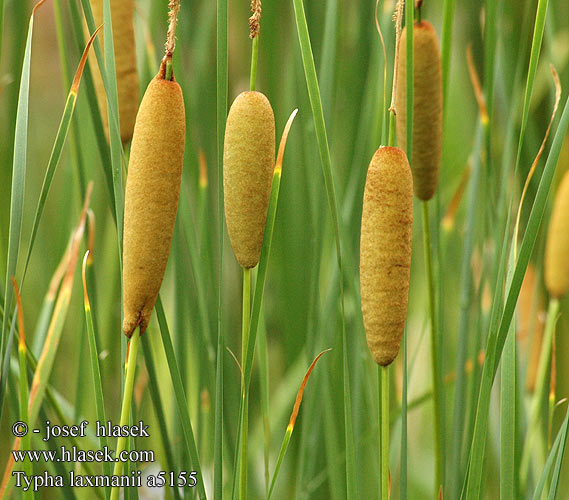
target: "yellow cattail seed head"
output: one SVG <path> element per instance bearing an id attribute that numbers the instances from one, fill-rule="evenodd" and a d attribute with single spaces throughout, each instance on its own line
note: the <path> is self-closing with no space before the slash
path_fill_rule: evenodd
<path id="1" fill-rule="evenodd" d="M 229 238 L 236 257 L 240 265 L 245 268 L 252 268 L 259 262 L 272 178 L 275 162 L 275 124 L 273 111 L 268 100 L 262 93 L 254 91 L 246 91 L 237 96 L 230 109 L 227 120 L 224 143 L 223 174 L 225 212 Z"/>
<path id="2" fill-rule="evenodd" d="M 545 281 L 546 287 L 550 295 L 554 298 L 560 298 L 566 294 L 569 290 L 569 170 L 564 176 L 558 189 L 556 197 L 549 227 L 546 246 L 545 263 Z"/>
<path id="3" fill-rule="evenodd" d="M 435 30 L 428 21 L 414 23 L 414 64 L 413 125 L 412 166 L 415 196 L 426 201 L 433 197 L 438 184 L 442 147 L 442 84 L 440 50 Z M 399 52 L 396 94 L 396 127 L 398 144 L 406 152 L 406 37 L 406 28 L 401 35 Z"/>
<path id="4" fill-rule="evenodd" d="M 124 318 L 123 330 L 128 337 L 139 324 L 142 332 L 146 329 L 161 285 L 167 263 L 177 209 L 180 187 L 185 144 L 185 112 L 182 91 L 177 82 L 164 79 L 165 64 L 163 62 L 160 72 L 150 83 L 144 95 L 136 121 L 130 156 L 125 198 L 123 257 Z"/>
<path id="5" fill-rule="evenodd" d="M 360 248 L 360 278 L 362 310 L 367 342 L 374 360 L 378 365 L 387 366 L 394 360 L 398 353 L 406 319 L 407 311 L 410 274 L 413 212 L 413 180 L 406 155 L 401 149 L 392 147 L 380 147 L 374 155 L 368 168 L 363 201 Z"/>
<path id="6" fill-rule="evenodd" d="M 136 63 L 136 53 L 133 18 L 134 14 L 134 0 L 110 0 L 117 86 L 121 141 L 125 143 L 131 140 L 138 108 L 139 90 Z M 93 54 L 90 58 L 97 98 L 105 130 L 108 136 L 107 100 L 104 85 L 97 64 L 96 58 Z M 96 26 L 103 24 L 103 0 L 91 0 L 91 6 Z M 104 42 L 102 30 L 99 36 L 102 46 Z"/>

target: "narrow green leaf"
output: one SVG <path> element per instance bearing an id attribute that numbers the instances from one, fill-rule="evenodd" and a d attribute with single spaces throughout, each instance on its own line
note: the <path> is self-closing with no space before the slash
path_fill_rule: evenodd
<path id="1" fill-rule="evenodd" d="M 296 23 L 307 87 L 311 105 L 327 196 L 333 224 L 339 274 L 339 280 L 342 332 L 344 384 L 344 401 L 345 441 L 347 457 L 346 464 L 346 471 L 348 494 L 348 498 L 357 498 L 357 483 L 355 461 L 355 451 L 351 407 L 351 392 L 348 362 L 344 302 L 344 291 L 340 229 L 329 147 L 320 93 L 306 17 L 304 9 L 303 0 L 293 0 Z"/>
<path id="2" fill-rule="evenodd" d="M 515 476 L 516 472 L 515 455 L 516 403 L 515 399 L 516 391 L 516 352 L 515 331 L 514 322 L 509 330 L 502 359 L 501 372 L 500 437 L 500 498 L 507 499 L 511 499 L 516 498 L 515 491 Z"/>
<path id="3" fill-rule="evenodd" d="M 531 51 L 524 101 L 518 146 L 516 158 L 515 171 L 518 169 L 521 158 L 521 153 L 526 131 L 527 123 L 529 116 L 531 99 L 532 95 L 535 77 L 537 70 L 544 31 L 546 14 L 549 0 L 538 0 Z"/>
<path id="4" fill-rule="evenodd" d="M 62 152 L 69 130 L 74 111 L 83 70 L 85 66 L 89 50 L 99 30 L 96 30 L 87 43 L 77 69 L 70 91 L 69 91 L 59 127 L 49 159 L 33 221 L 31 234 L 26 257 L 22 279 L 22 287 L 24 281 L 34 243 L 46 200 L 50 189 L 52 180 L 61 157 Z"/>
<path id="5" fill-rule="evenodd" d="M 184 439 L 188 454 L 192 462 L 191 466 L 197 473 L 197 483 L 196 487 L 199 494 L 199 499 L 206 499 L 205 487 L 201 471 L 200 463 L 189 413 L 189 409 L 180 373 L 178 367 L 165 314 L 160 296 L 158 296 L 155 307 L 159 324 L 162 341 L 176 398 L 177 407 L 182 425 Z"/>
<path id="6" fill-rule="evenodd" d="M 569 431 L 569 410 L 568 410 L 564 421 L 560 431 L 560 438 L 559 449 L 554 470 L 550 488 L 549 500 L 555 500 L 557 493 L 559 482 L 560 474 L 567 442 L 567 438 Z"/>
<path id="7" fill-rule="evenodd" d="M 549 477 L 555 459 L 558 453 L 559 447 L 569 424 L 569 409 L 568 407 L 564 421 L 554 441 L 541 474 L 540 478 L 533 495 L 533 500 L 540 500 L 548 477 Z"/>
<path id="8" fill-rule="evenodd" d="M 166 424 L 167 421 L 161 397 L 155 368 L 154 357 L 152 353 L 152 348 L 149 342 L 143 341 L 142 345 L 146 367 L 149 379 L 149 390 L 153 404 L 153 408 L 156 413 L 156 417 L 158 422 L 160 434 L 165 455 L 165 465 L 170 470 L 175 470 L 175 464 L 172 445 L 168 435 Z M 176 499 L 180 499 L 180 493 L 178 488 L 171 488 Z"/>
<path id="9" fill-rule="evenodd" d="M 106 422 L 103 392 L 99 362 L 99 352 L 97 347 L 92 315 L 91 305 L 89 300 L 86 276 L 86 269 L 88 264 L 89 252 L 84 255 L 82 270 L 82 276 L 84 295 L 84 305 L 88 339 L 92 379 L 95 397 L 95 404 L 98 422 Z M 104 473 L 107 477 L 112 475 L 112 468 L 110 462 L 103 462 L 103 469 Z M 108 445 L 107 438 L 104 434 L 99 437 L 101 449 L 105 449 Z M 105 497 L 110 499 L 110 487 L 105 487 Z"/>
<path id="10" fill-rule="evenodd" d="M 8 321 L 13 304 L 13 291 L 10 285 L 10 277 L 16 275 L 22 226 L 27 156 L 28 126 L 28 112 L 30 77 L 32 40 L 34 19 L 35 12 L 46 0 L 40 0 L 34 8 L 30 17 L 20 84 L 15 131 L 11 195 L 9 234 L 8 246 L 7 269 L 5 283 L 5 292 L 3 309 L 5 312 L 2 323 L 0 350 L 0 359 L 4 359 L 7 347 Z M 0 420 L 2 415 L 6 383 L 6 377 L 3 376 L 0 382 Z"/>
<path id="11" fill-rule="evenodd" d="M 223 394 L 223 357 L 225 346 L 222 328 L 222 305 L 224 222 L 223 177 L 223 147 L 227 114 L 228 74 L 228 0 L 217 0 L 217 23 L 216 27 L 217 43 L 217 50 L 216 111 L 218 183 L 217 190 L 218 201 L 217 205 L 218 211 L 218 267 L 219 279 L 217 295 L 217 338 L 216 361 L 215 433 L 214 442 L 214 498 L 222 499 L 223 475 Z"/>
<path id="12" fill-rule="evenodd" d="M 117 225 L 118 244 L 120 265 L 122 270 L 122 241 L 124 206 L 122 151 L 120 136 L 120 128 L 118 114 L 118 104 L 115 63 L 110 0 L 103 0 L 104 36 L 105 40 L 104 49 L 104 58 L 101 50 L 100 41 L 96 38 L 94 48 L 107 97 L 107 104 L 111 160 L 111 165 L 115 214 L 115 218 Z M 81 0 L 82 6 L 89 31 L 94 32 L 96 28 L 89 0 Z"/>
<path id="13" fill-rule="evenodd" d="M 476 415 L 475 431 L 471 449 L 471 456 L 467 492 L 467 499 L 480 499 L 484 449 L 487 433 L 488 413 L 490 402 L 490 394 L 498 364 L 500 360 L 507 332 L 508 332 L 523 279 L 537 236 L 538 230 L 545 210 L 547 199 L 563 141 L 569 124 L 569 99 L 568 99 L 558 126 L 530 214 L 513 275 L 511 285 L 507 288 L 505 303 L 497 331 L 489 332 Z"/>

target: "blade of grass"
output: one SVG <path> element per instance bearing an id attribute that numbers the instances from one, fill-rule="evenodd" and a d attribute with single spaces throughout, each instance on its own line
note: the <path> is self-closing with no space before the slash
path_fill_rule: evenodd
<path id="1" fill-rule="evenodd" d="M 118 97 L 117 88 L 114 44 L 110 0 L 103 0 L 104 38 L 104 66 L 107 76 L 105 88 L 107 96 L 107 109 L 113 180 L 113 191 L 115 203 L 119 257 L 119 264 L 122 274 L 122 251 L 124 202 L 122 158 L 121 157 L 122 151 L 120 135 L 120 126 L 118 110 Z M 99 67 L 101 67 L 100 60 L 99 61 Z"/>
<path id="2" fill-rule="evenodd" d="M 331 351 L 331 349 L 327 349 L 318 354 L 309 367 L 300 386 L 289 422 L 283 440 L 275 468 L 275 470 L 267 496 L 267 500 L 269 500 L 275 485 L 282 462 L 292 435 L 302 400 L 303 395 L 306 385 L 311 373 L 319 359 L 327 352 Z"/>
<path id="3" fill-rule="evenodd" d="M 65 275 L 67 264 L 69 261 L 72 241 L 71 237 L 68 245 L 51 279 L 46 293 L 43 300 L 36 326 L 34 330 L 33 341 L 31 351 L 34 355 L 39 356 L 43 347 L 56 299 L 59 287 Z"/>
<path id="4" fill-rule="evenodd" d="M 530 413 L 530 420 L 528 426 L 528 434 L 524 444 L 523 452 L 520 467 L 520 480 L 523 491 L 526 487 L 530 464 L 532 460 L 541 465 L 539 454 L 534 449 L 536 442 L 542 432 L 544 419 L 542 408 L 543 401 L 549 386 L 549 377 L 552 355 L 552 349 L 555 333 L 555 326 L 558 318 L 558 314 L 560 306 L 559 300 L 555 299 L 551 299 L 549 304 L 544 335 L 542 341 L 535 390 L 533 397 Z"/>
<path id="5" fill-rule="evenodd" d="M 83 80 L 85 80 L 86 93 L 98 151 L 101 165 L 105 179 L 111 204 L 111 210 L 114 221 L 116 216 L 115 203 L 113 193 L 113 182 L 111 168 L 111 158 L 102 120 L 98 105 L 91 68 L 87 65 L 84 69 Z M 84 22 L 81 16 L 77 2 L 69 2 L 69 6 L 75 39 L 76 50 L 79 52 L 84 43 L 85 37 L 83 31 Z"/>
<path id="6" fill-rule="evenodd" d="M 516 344 L 514 323 L 513 321 L 508 333 L 503 354 L 501 368 L 501 380 L 500 429 L 500 498 L 517 498 L 516 492 L 516 471 L 515 448 L 516 442 L 515 437 L 516 421 Z"/>
<path id="7" fill-rule="evenodd" d="M 298 109 L 295 109 L 291 114 L 286 124 L 282 135 L 273 176 L 267 214 L 263 241 L 253 299 L 250 322 L 249 335 L 249 339 L 246 356 L 243 368 L 245 384 L 247 388 L 250 383 L 256 338 L 260 321 L 266 275 L 270 254 L 281 180 L 285 147 L 289 132 Z"/>
<path id="8" fill-rule="evenodd" d="M 68 310 L 73 283 L 74 272 L 78 258 L 79 249 L 85 226 L 86 211 L 90 198 L 92 184 L 90 184 L 82 213 L 78 224 L 73 232 L 71 249 L 64 279 L 51 316 L 46 338 L 41 355 L 36 366 L 29 395 L 28 412 L 28 426 L 32 428 L 40 411 L 48 385 L 49 378 L 61 336 Z M 14 458 L 10 455 L 0 487 L 0 499 L 6 494 L 11 471 L 14 465 Z"/>
<path id="9" fill-rule="evenodd" d="M 63 17 L 63 12 L 60 0 L 54 0 L 53 5 L 59 57 L 62 73 L 62 82 L 64 91 L 71 87 L 72 77 L 69 67 L 68 60 L 72 60 L 73 56 L 69 53 L 69 49 L 66 42 L 65 31 Z M 71 158 L 75 180 L 77 185 L 77 193 L 79 193 L 78 202 L 81 203 L 85 196 L 86 192 L 86 187 L 85 174 L 86 170 L 79 144 L 83 143 L 80 132 L 79 123 L 79 119 L 72 122 L 72 127 L 69 134 L 70 147 L 72 151 Z"/>
<path id="10" fill-rule="evenodd" d="M 78 225 L 73 234 L 73 240 L 65 276 L 54 309 L 44 346 L 33 378 L 30 394 L 29 415 L 30 423 L 35 422 L 42 402 L 57 350 L 68 308 L 73 284 L 73 279 L 81 241 L 83 236 L 85 226 L 86 212 L 90 199 L 92 184 L 90 184 Z"/>
<path id="11" fill-rule="evenodd" d="M 566 103 L 552 144 L 531 211 L 520 249 L 519 257 L 514 270 L 511 284 L 507 289 L 505 303 L 497 331 L 489 331 L 486 354 L 476 414 L 476 420 L 471 452 L 470 468 L 466 493 L 468 498 L 480 498 L 483 459 L 487 430 L 487 417 L 490 401 L 490 395 L 491 389 L 504 344 L 506 335 L 509 328 L 525 272 L 534 246 L 541 221 L 545 210 L 547 199 L 563 141 L 569 124 L 569 98 Z"/>
<path id="12" fill-rule="evenodd" d="M 15 130 L 11 193 L 7 266 L 6 271 L 4 304 L 3 309 L 5 313 L 3 317 L 0 346 L 0 359 L 4 359 L 7 352 L 8 318 L 12 309 L 13 297 L 13 290 L 10 284 L 10 277 L 16 275 L 22 227 L 27 156 L 28 128 L 28 113 L 31 63 L 32 39 L 35 12 L 46 0 L 40 0 L 35 6 L 30 17 L 27 36 L 19 90 Z M 0 421 L 3 412 L 6 381 L 4 375 L 0 381 Z"/>
<path id="13" fill-rule="evenodd" d="M 302 0 L 293 0 L 296 23 L 307 87 L 311 105 L 327 196 L 333 224 L 338 266 L 340 277 L 339 281 L 342 331 L 344 384 L 345 443 L 347 456 L 346 465 L 346 471 L 348 498 L 357 498 L 357 485 L 353 428 L 351 410 L 351 395 L 347 347 L 344 302 L 344 290 L 339 219 L 326 129 L 319 88 L 304 7 Z"/>
<path id="14" fill-rule="evenodd" d="M 261 401 L 261 407 L 264 441 L 264 457 L 265 493 L 268 493 L 270 481 L 269 461 L 270 457 L 270 432 L 269 409 L 269 370 L 268 353 L 266 333 L 266 328 L 263 314 L 261 317 L 259 331 L 259 342 L 258 357 L 260 377 Z"/>
<path id="15" fill-rule="evenodd" d="M 66 103 L 48 163 L 34 217 L 22 278 L 22 287 L 25 278 L 31 254 L 39 226 L 44 207 L 51 185 L 52 180 L 59 162 L 72 120 L 82 75 L 90 48 L 101 27 L 99 27 L 93 34 L 88 41 L 76 71 L 74 79 L 67 97 Z"/>
<path id="16" fill-rule="evenodd" d="M 99 353 L 96 341 L 91 306 L 88 293 L 86 274 L 87 262 L 89 258 L 89 251 L 87 251 L 84 257 L 82 267 L 82 279 L 84 295 L 84 305 L 88 339 L 92 379 L 95 397 L 95 404 L 98 422 L 106 422 L 103 392 L 99 362 Z M 109 477 L 112 473 L 111 462 L 103 462 L 103 468 L 104 474 Z M 99 438 L 100 448 L 105 450 L 108 444 L 106 435 L 103 433 Z M 110 489 L 107 485 L 105 489 L 105 497 L 110 499 Z"/>
<path id="17" fill-rule="evenodd" d="M 28 399 L 28 381 L 26 363 L 26 349 L 24 320 L 22 303 L 18 286 L 13 276 L 11 279 L 16 297 L 18 318 L 19 341 L 18 345 L 19 361 L 19 416 L 21 421 L 28 422 L 28 411 L 27 407 Z M 31 461 L 25 460 L 23 464 L 22 469 L 28 477 L 33 475 L 33 465 Z M 21 445 L 24 450 L 31 450 L 31 437 L 28 432 L 21 440 Z M 24 498 L 31 499 L 35 498 L 33 489 L 29 488 L 24 494 Z"/>
<path id="18" fill-rule="evenodd" d="M 112 173 L 114 205 L 118 239 L 119 263 L 122 271 L 122 232 L 124 205 L 124 197 L 122 173 L 122 152 L 118 114 L 118 103 L 112 26 L 110 6 L 110 0 L 103 0 L 104 36 L 105 40 L 104 49 L 104 60 L 101 48 L 100 41 L 95 38 L 94 48 L 101 76 L 107 96 L 108 122 L 109 128 L 111 169 Z M 89 0 L 81 0 L 86 22 L 90 32 L 95 32 L 95 24 Z"/>
<path id="19" fill-rule="evenodd" d="M 166 424 L 167 421 L 159 389 L 154 360 L 152 352 L 152 348 L 149 342 L 142 342 L 145 364 L 148 373 L 149 381 L 149 390 L 153 404 L 153 406 L 159 426 L 160 433 L 165 456 L 165 464 L 169 470 L 175 470 L 175 460 L 172 452 L 173 448 L 169 439 Z M 172 488 L 174 498 L 180 499 L 180 493 L 178 488 Z"/>
<path id="20" fill-rule="evenodd" d="M 567 438 L 569 430 L 569 408 L 561 428 L 560 432 L 560 437 L 559 450 L 557 456 L 553 477 L 551 481 L 550 491 L 549 496 L 549 500 L 555 500 L 557 493 L 558 488 L 562 462 L 563 462 L 564 455 L 567 442 Z"/>
<path id="21" fill-rule="evenodd" d="M 521 158 L 521 153 L 525 135 L 530 109 L 530 105 L 533 89 L 535 77 L 537 70 L 544 31 L 546 14 L 549 0 L 538 0 L 531 51 L 524 101 L 518 146 L 516 158 L 515 171 L 516 173 L 519 166 Z"/>
<path id="22" fill-rule="evenodd" d="M 568 409 L 565 418 L 553 444 L 550 451 L 539 481 L 534 492 L 533 500 L 540 500 L 547 480 L 551 472 L 552 467 L 562 441 L 562 440 L 566 439 L 566 432 L 569 425 L 569 407 Z"/>
<path id="23" fill-rule="evenodd" d="M 137 327 L 128 343 L 127 356 L 125 362 L 125 369 L 126 373 L 125 378 L 122 405 L 121 404 L 120 424 L 121 428 L 130 424 L 130 418 L 132 397 L 137 360 L 138 351 L 140 342 L 140 328 Z M 115 455 L 117 458 L 126 449 L 131 449 L 127 444 L 127 436 L 121 434 L 117 441 Z M 121 476 L 123 469 L 125 463 L 119 460 L 115 462 L 113 470 L 113 476 Z M 118 500 L 121 486 L 112 486 L 110 500 Z M 124 487 L 124 496 L 126 500 L 129 488 Z"/>
<path id="24" fill-rule="evenodd" d="M 196 487 L 199 495 L 200 500 L 206 498 L 205 488 L 197 449 L 189 413 L 189 409 L 180 373 L 178 367 L 165 314 L 160 296 L 158 296 L 155 307 L 163 345 L 173 385 L 176 398 L 177 406 L 183 430 L 185 444 L 187 448 L 188 455 L 192 462 L 192 470 L 196 471 L 197 475 L 197 483 Z"/>
<path id="25" fill-rule="evenodd" d="M 218 201 L 217 205 L 218 211 L 218 269 L 219 277 L 217 297 L 217 335 L 216 368 L 215 415 L 214 448 L 214 498 L 222 499 L 223 477 L 223 396 L 224 379 L 223 372 L 223 356 L 225 345 L 225 341 L 222 328 L 222 304 L 224 221 L 223 181 L 223 146 L 227 113 L 228 75 L 228 0 L 217 0 L 217 12 L 216 35 L 217 40 L 216 71 L 216 113 L 217 147 L 218 181 L 217 191 Z"/>

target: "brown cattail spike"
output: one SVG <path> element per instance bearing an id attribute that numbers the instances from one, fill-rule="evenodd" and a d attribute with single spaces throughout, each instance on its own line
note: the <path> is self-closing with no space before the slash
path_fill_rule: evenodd
<path id="1" fill-rule="evenodd" d="M 240 94 L 232 104 L 227 120 L 224 144 L 223 177 L 226 221 L 230 240 L 238 262 L 245 268 L 252 268 L 259 262 L 273 171 L 275 164 L 275 126 L 273 110 L 268 100 L 261 92 L 249 91 Z"/>
<path id="2" fill-rule="evenodd" d="M 397 356 L 406 319 L 410 276 L 413 197 L 413 181 L 406 155 L 401 149 L 392 147 L 379 147 L 370 163 L 367 175 L 364 194 L 361 228 L 360 257 L 360 271 L 362 310 L 368 345 L 375 362 L 383 366 L 389 365 Z"/>
<path id="3" fill-rule="evenodd" d="M 550 295 L 554 298 L 562 298 L 569 290 L 569 171 L 564 174 L 556 196 L 548 232 L 547 239 L 545 261 L 545 281 L 546 287 Z"/>
<path id="4" fill-rule="evenodd" d="M 120 133 L 122 142 L 125 143 L 131 140 L 138 108 L 139 91 L 136 64 L 136 53 L 133 18 L 134 14 L 134 0 L 110 0 L 113 31 L 116 74 L 119 109 Z M 104 86 L 100 74 L 95 57 L 91 55 L 90 62 L 93 73 L 96 92 L 103 123 L 108 137 L 107 99 Z M 91 6 L 96 26 L 103 24 L 103 0 L 91 0 Z M 99 36 L 102 45 L 104 41 L 102 32 Z"/>
<path id="5" fill-rule="evenodd" d="M 442 148 L 442 85 L 440 51 L 436 34 L 432 25 L 426 21 L 414 23 L 414 83 L 413 108 L 414 112 L 413 129 L 412 165 L 415 195 L 422 200 L 429 200 L 434 195 L 438 183 Z M 396 127 L 399 146 L 406 152 L 406 29 L 404 29 L 400 41 L 397 75 L 396 104 Z"/>
<path id="6" fill-rule="evenodd" d="M 123 330 L 129 338 L 139 324 L 142 333 L 146 330 L 162 281 L 168 258 L 178 203 L 185 143 L 185 111 L 181 87 L 173 80 L 165 80 L 165 60 L 158 74 L 150 83 L 142 100 L 135 127 L 131 151 L 125 198 L 123 262 L 124 314 Z"/>

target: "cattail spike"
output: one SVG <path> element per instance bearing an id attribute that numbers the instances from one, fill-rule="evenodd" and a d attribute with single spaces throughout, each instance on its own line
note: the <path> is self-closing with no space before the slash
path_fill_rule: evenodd
<path id="1" fill-rule="evenodd" d="M 545 282 L 547 290 L 552 297 L 558 299 L 564 296 L 569 290 L 569 170 L 564 176 L 557 192 L 548 232 L 547 239 L 545 259 Z"/>
<path id="2" fill-rule="evenodd" d="M 249 91 L 241 94 L 235 99 L 228 114 L 224 144 L 223 178 L 226 221 L 230 240 L 237 259 L 243 268 L 252 268 L 258 263 L 260 256 L 273 172 L 275 164 L 275 126 L 273 110 L 267 98 L 261 92 Z"/>
<path id="3" fill-rule="evenodd" d="M 369 165 L 364 193 L 361 228 L 360 257 L 360 271 L 362 310 L 368 345 L 375 362 L 383 366 L 389 365 L 397 356 L 406 319 L 410 276 L 413 196 L 413 181 L 406 155 L 401 149 L 392 147 L 379 147 Z"/>
<path id="4" fill-rule="evenodd" d="M 162 281 L 168 258 L 178 204 L 185 144 L 185 112 L 182 91 L 177 82 L 164 79 L 165 65 L 163 60 L 159 73 L 150 83 L 143 98 L 136 121 L 130 157 L 125 199 L 123 263 L 124 311 L 123 331 L 130 338 L 136 327 L 140 325 L 141 334 L 146 330 Z"/>
<path id="5" fill-rule="evenodd" d="M 440 52 L 437 37 L 432 25 L 426 21 L 414 23 L 414 77 L 412 167 L 415 195 L 423 201 L 431 199 L 437 189 L 442 151 L 442 82 Z M 406 40 L 407 30 L 404 29 L 400 40 L 397 76 L 396 107 L 399 111 L 396 115 L 396 126 L 398 143 L 402 150 L 406 150 Z"/>

